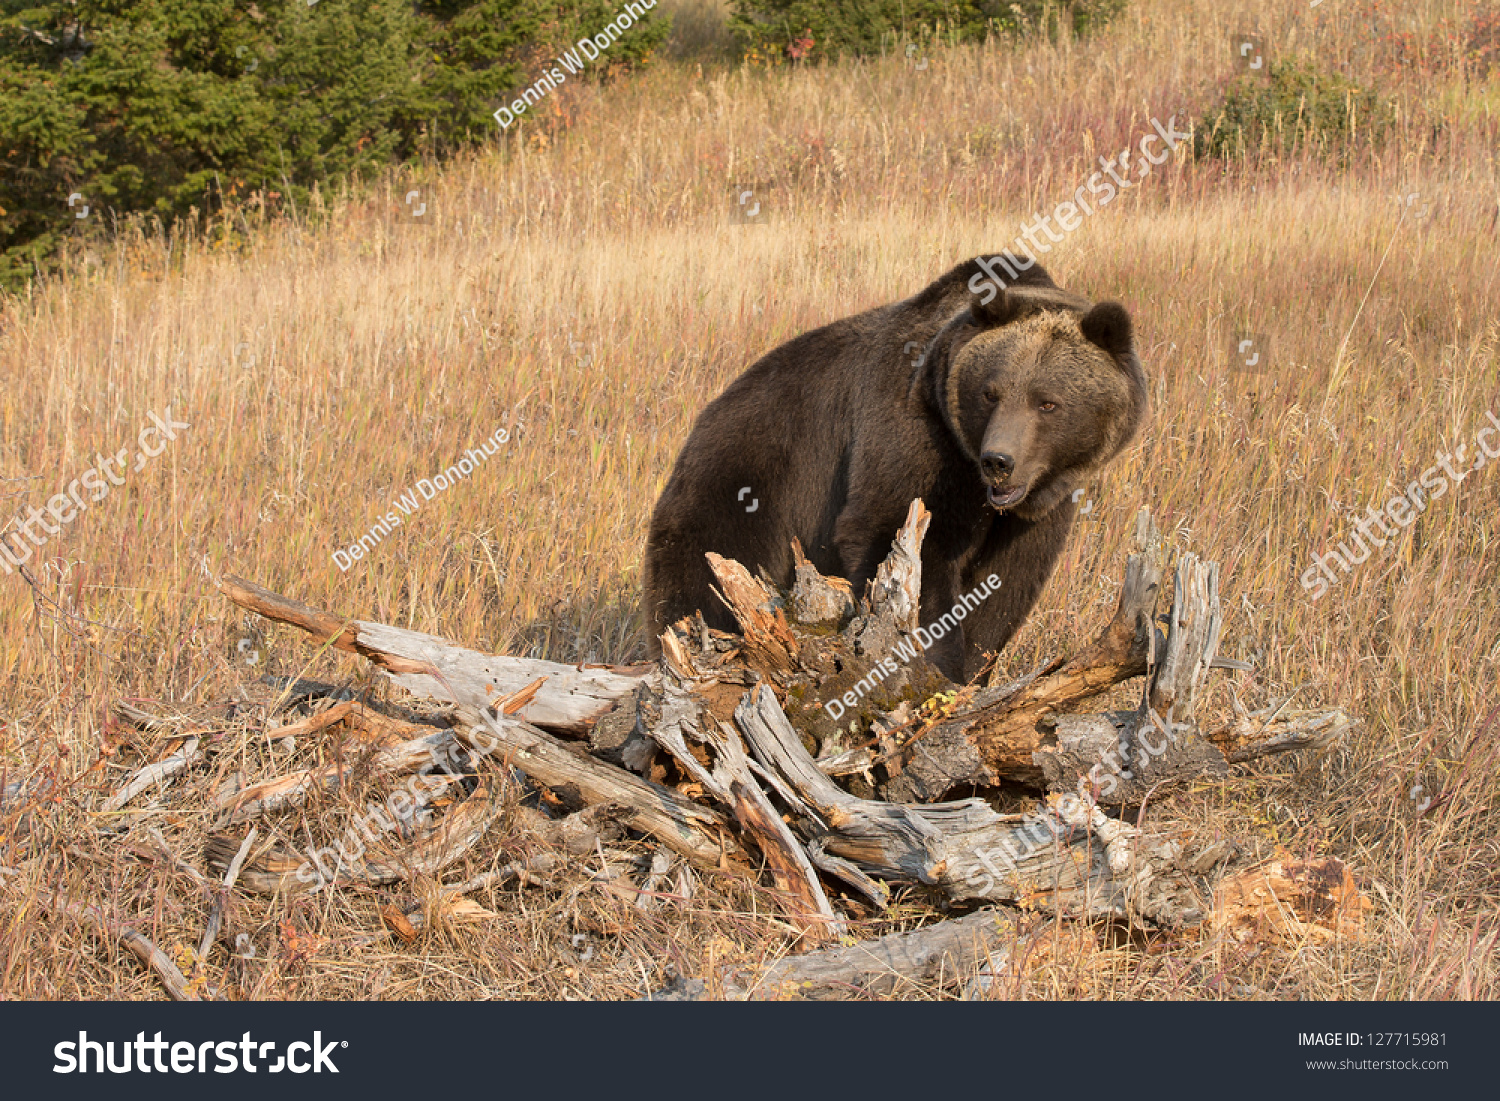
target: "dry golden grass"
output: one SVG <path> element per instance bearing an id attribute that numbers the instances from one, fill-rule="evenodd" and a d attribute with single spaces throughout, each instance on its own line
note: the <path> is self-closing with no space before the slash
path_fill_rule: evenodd
<path id="1" fill-rule="evenodd" d="M 1156 409 L 1142 440 L 1089 491 L 1103 522 L 1081 524 L 1034 618 L 1001 661 L 1016 671 L 1080 644 L 1113 605 L 1132 513 L 1148 503 L 1173 544 L 1222 562 L 1228 655 L 1256 661 L 1255 675 L 1224 675 L 1218 704 L 1296 693 L 1296 706 L 1343 705 L 1363 724 L 1325 755 L 1273 761 L 1165 799 L 1146 813 L 1194 833 L 1247 837 L 1263 851 L 1341 856 L 1374 902 L 1369 939 L 1324 946 L 1246 948 L 1191 936 L 1142 941 L 1067 921 L 990 994 L 1011 997 L 1491 998 L 1500 995 L 1500 848 L 1494 829 L 1500 697 L 1500 473 L 1477 471 L 1316 603 L 1297 578 L 1356 521 L 1500 412 L 1496 265 L 1500 82 L 1451 63 L 1444 20 L 1470 7 L 1422 1 L 1381 15 L 1422 45 L 1420 79 L 1358 25 L 1355 8 L 1319 15 L 1284 0 L 1236 16 L 1208 0 L 1137 2 L 1098 40 L 947 50 L 921 73 L 896 58 L 835 67 L 710 73 L 688 64 L 601 86 L 566 85 L 526 140 L 271 223 L 246 208 L 196 234 L 128 230 L 115 245 L 81 245 L 71 272 L 0 312 L 0 476 L 10 509 L 37 507 L 166 408 L 192 428 L 46 543 L 21 576 L 0 576 L 0 783 L 55 773 L 56 799 L 1 824 L 0 994 L 3 998 L 160 997 L 132 956 L 40 908 L 58 885 L 134 924 L 165 948 L 196 944 L 207 906 L 197 885 L 152 850 L 153 826 L 196 865 L 210 812 L 131 812 L 104 820 L 90 810 L 156 742 L 105 723 L 115 700 L 224 729 L 215 776 L 243 766 L 271 692 L 254 681 L 264 671 L 362 679 L 362 666 L 250 623 L 217 594 L 210 577 L 227 570 L 327 609 L 443 635 L 479 647 L 577 662 L 639 656 L 639 565 L 649 510 L 699 409 L 753 359 L 799 331 L 914 292 L 958 259 L 1007 247 L 1034 211 L 1049 210 L 1159 118 L 1206 115 L 1232 72 L 1228 34 L 1248 29 L 1380 88 L 1399 108 L 1385 143 L 1332 158 L 1301 152 L 1221 165 L 1175 156 L 1044 258 L 1061 285 L 1131 306 Z M 598 889 L 584 860 L 554 881 L 477 896 L 500 917 L 423 933 L 413 945 L 382 937 L 378 908 L 400 891 L 337 891 L 294 902 L 237 897 L 229 921 L 260 947 L 253 962 L 210 956 L 208 978 L 260 998 L 629 997 L 679 974 L 790 950 L 767 895 L 738 880 L 700 884 L 694 899 L 644 911 Z M 368 557 L 343 573 L 332 562 L 408 489 L 505 424 L 513 439 L 470 478 L 425 504 Z M 732 225 L 730 186 L 769 181 L 769 227 Z M 1271 337 L 1266 374 L 1230 370 L 1227 344 L 1240 328 Z M 504 862 L 524 838 L 499 829 L 463 874 Z M 868 922 L 871 933 L 910 924 L 926 912 L 916 904 Z M 402 220 L 410 188 L 428 200 L 435 225 Z M 1402 217 L 1395 196 L 1416 190 L 1432 213 Z"/>

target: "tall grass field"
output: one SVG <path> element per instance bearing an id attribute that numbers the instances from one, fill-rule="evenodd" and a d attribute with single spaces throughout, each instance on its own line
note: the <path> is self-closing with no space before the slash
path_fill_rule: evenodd
<path id="1" fill-rule="evenodd" d="M 1488 999 L 1500 994 L 1500 463 L 1480 460 L 1500 412 L 1500 47 L 1492 8 L 1458 0 L 1218 3 L 1213 0 L 1134 0 L 1096 32 L 894 41 L 882 56 L 731 64 L 719 6 L 681 1 L 678 39 L 638 74 L 559 87 L 531 120 L 473 154 L 316 194 L 310 206 L 272 215 L 253 198 L 183 226 L 133 220 L 70 245 L 63 269 L 0 301 L 0 518 L 13 533 L 89 470 L 106 491 L 0 571 L 0 786 L 49 778 L 45 795 L 0 815 L 0 998 L 159 999 L 160 983 L 115 941 L 42 905 L 61 890 L 140 930 L 200 983 L 251 999 L 633 998 L 681 976 L 792 952 L 797 937 L 752 876 L 673 878 L 655 907 L 610 890 L 602 855 L 582 855 L 544 882 L 508 882 L 473 897 L 489 916 L 392 936 L 381 910 L 411 900 L 411 885 L 272 898 L 232 892 L 221 945 L 196 959 L 218 786 L 307 764 L 254 734 L 278 692 L 261 675 L 306 676 L 399 704 L 360 658 L 316 647 L 228 603 L 215 581 L 230 573 L 330 612 L 440 635 L 480 650 L 584 664 L 642 661 L 641 563 L 650 511 L 699 412 L 753 360 L 802 331 L 913 294 L 963 258 L 998 253 L 1159 124 L 1190 135 L 1040 258 L 1061 287 L 1128 306 L 1150 385 L 1152 416 L 1137 441 L 1086 490 L 1091 504 L 1032 618 L 1000 658 L 1001 676 L 1018 676 L 1084 645 L 1114 611 L 1137 509 L 1149 505 L 1170 549 L 1220 562 L 1225 654 L 1254 668 L 1214 673 L 1210 717 L 1289 698 L 1295 708 L 1344 707 L 1358 725 L 1330 748 L 1271 758 L 1162 795 L 1144 814 L 1194 839 L 1235 838 L 1261 857 L 1338 857 L 1370 903 L 1363 935 L 1297 944 L 1182 931 L 1148 937 L 1044 912 L 1026 914 L 1039 946 L 982 987 L 988 998 L 1189 999 Z M 131 771 L 188 727 L 217 751 L 178 782 L 198 797 L 98 809 Z M 1432 467 L 1448 485 L 1347 569 L 1315 567 Z M 506 818 L 451 876 L 465 879 L 530 852 L 520 819 Z M 859 938 L 920 926 L 937 913 L 911 893 L 852 927 Z M 444 490 L 431 480 L 488 439 L 495 452 Z M 356 560 L 348 550 L 393 510 L 400 522 Z M 167 721 L 154 733 L 120 723 L 120 702 Z M 902 996 L 947 999 L 966 989 L 961 976 Z M 1266 65 L 1250 71 L 1236 41 L 1258 35 Z M 300 847 L 295 815 L 260 826 Z"/>

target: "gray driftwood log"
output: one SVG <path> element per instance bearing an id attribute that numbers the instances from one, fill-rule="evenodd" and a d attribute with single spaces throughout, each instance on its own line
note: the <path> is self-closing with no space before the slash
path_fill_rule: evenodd
<path id="1" fill-rule="evenodd" d="M 865 941 L 786 957 L 754 972 L 726 971 L 706 978 L 685 978 L 643 1000 L 657 1001 L 821 999 L 847 999 L 855 997 L 889 997 L 925 990 L 952 979 L 972 974 L 981 967 L 997 968 L 1012 956 L 1018 935 L 1015 916 L 989 907 L 977 912 L 904 933 L 895 933 Z"/>
<path id="2" fill-rule="evenodd" d="M 431 635 L 372 622 L 346 620 L 280 595 L 241 579 L 226 575 L 219 583 L 220 590 L 233 602 L 270 619 L 304 629 L 313 645 L 327 644 L 366 657 L 380 667 L 395 684 L 420 697 L 483 708 L 540 680 L 541 688 L 518 713 L 521 719 L 549 731 L 577 735 L 585 734 L 599 718 L 610 711 L 642 683 L 652 683 L 658 678 L 653 666 L 570 666 L 542 660 L 484 654 Z"/>

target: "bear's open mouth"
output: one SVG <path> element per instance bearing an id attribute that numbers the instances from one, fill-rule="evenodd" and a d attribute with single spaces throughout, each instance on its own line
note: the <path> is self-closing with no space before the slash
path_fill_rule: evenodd
<path id="1" fill-rule="evenodd" d="M 998 510 L 1002 510 L 1014 506 L 1026 495 L 1026 486 L 997 487 L 993 486 L 987 487 L 987 498 L 990 505 Z"/>

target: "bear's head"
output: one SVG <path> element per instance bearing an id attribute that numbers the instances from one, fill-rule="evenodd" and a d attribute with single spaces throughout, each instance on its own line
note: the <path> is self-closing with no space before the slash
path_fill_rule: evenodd
<path id="1" fill-rule="evenodd" d="M 921 368 L 924 397 L 938 407 L 964 454 L 974 463 L 989 506 L 1031 521 L 1051 512 L 1088 477 L 1115 457 L 1131 440 L 1147 414 L 1146 380 L 1134 350 L 1131 317 L 1120 303 L 1095 304 L 1053 286 L 1013 287 L 975 298 L 934 337 Z"/>

